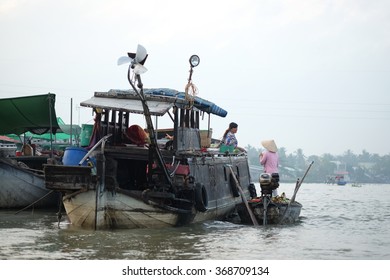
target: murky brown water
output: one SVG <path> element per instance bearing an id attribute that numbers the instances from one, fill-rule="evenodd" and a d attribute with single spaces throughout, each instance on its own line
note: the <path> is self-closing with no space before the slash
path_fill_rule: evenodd
<path id="1" fill-rule="evenodd" d="M 292 225 L 258 227 L 239 225 L 227 222 L 215 221 L 178 228 L 101 231 L 88 231 L 75 228 L 63 219 L 58 229 L 56 210 L 38 211 L 27 210 L 16 214 L 17 210 L 0 210 L 0 260 L 7 260 L 124 260 L 201 260 L 246 259 L 257 260 L 386 260 L 390 260 L 390 185 L 363 185 L 362 187 L 340 186 L 320 184 L 302 184 L 296 199 L 303 204 L 300 222 Z M 290 197 L 294 191 L 295 184 L 287 184 L 280 187 L 279 193 L 283 191 Z"/>

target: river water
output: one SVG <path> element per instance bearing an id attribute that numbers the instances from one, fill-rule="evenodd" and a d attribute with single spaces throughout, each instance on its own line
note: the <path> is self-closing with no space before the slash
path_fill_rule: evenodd
<path id="1" fill-rule="evenodd" d="M 58 227 L 56 209 L 43 211 L 30 209 L 16 214 L 16 210 L 0 210 L 0 260 L 7 260 L 170 260 L 242 260 L 363 260 L 390 260 L 390 185 L 363 185 L 359 187 L 303 183 L 295 199 L 303 205 L 300 221 L 292 225 L 271 225 L 256 227 L 219 221 L 213 221 L 179 228 L 99 231 L 79 230 L 68 223 L 65 216 Z M 296 184 L 282 184 L 279 188 L 279 193 L 285 192 L 288 197 L 292 196 Z"/>

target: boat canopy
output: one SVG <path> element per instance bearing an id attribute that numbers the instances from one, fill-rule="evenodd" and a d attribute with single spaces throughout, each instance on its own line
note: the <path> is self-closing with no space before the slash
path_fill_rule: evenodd
<path id="1" fill-rule="evenodd" d="M 151 114 L 159 116 L 163 115 L 174 106 L 185 108 L 192 106 L 201 111 L 214 114 L 223 117 L 227 116 L 227 111 L 211 102 L 196 96 L 186 96 L 185 92 L 180 92 L 172 89 L 160 88 L 155 89 L 144 89 L 144 95 Z M 134 90 L 111 90 L 107 92 L 95 92 L 94 97 L 80 103 L 81 106 L 114 110 L 119 110 L 134 113 L 143 114 L 144 112 L 140 97 Z"/>
<path id="2" fill-rule="evenodd" d="M 65 124 L 63 120 L 59 117 L 57 117 L 57 123 L 59 124 L 60 130 L 57 130 L 56 134 L 55 135 L 55 139 L 56 141 L 60 140 L 62 141 L 69 140 L 70 138 L 70 134 L 72 134 L 72 138 L 76 138 L 80 136 L 81 132 L 81 127 L 78 125 L 72 124 L 74 125 Z M 52 136 L 48 133 L 39 134 L 35 134 L 31 132 L 27 132 L 23 135 L 28 138 L 29 138 L 45 140 L 52 140 Z M 13 139 L 19 139 L 19 136 L 14 134 L 9 134 L 7 136 Z M 72 126 L 72 130 L 70 129 Z"/>
<path id="3" fill-rule="evenodd" d="M 49 132 L 56 133 L 60 128 L 57 122 L 55 107 L 55 94 L 47 94 L 30 96 L 0 99 L 0 134 L 14 134 L 19 135 L 28 131 L 40 135 Z"/>

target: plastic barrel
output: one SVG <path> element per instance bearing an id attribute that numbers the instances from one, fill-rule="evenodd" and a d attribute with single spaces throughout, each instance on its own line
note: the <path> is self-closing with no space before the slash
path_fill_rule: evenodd
<path id="1" fill-rule="evenodd" d="M 88 151 L 86 149 L 77 147 L 67 147 L 65 150 L 62 161 L 63 163 L 63 165 L 68 165 L 78 166 L 83 157 L 87 154 Z M 85 162 L 81 165 L 87 165 L 87 161 L 83 161 Z"/>
<path id="2" fill-rule="evenodd" d="M 81 138 L 80 141 L 81 146 L 84 147 L 89 145 L 91 136 L 92 134 L 93 129 L 93 125 L 87 124 L 82 124 L 82 129 L 80 137 Z"/>

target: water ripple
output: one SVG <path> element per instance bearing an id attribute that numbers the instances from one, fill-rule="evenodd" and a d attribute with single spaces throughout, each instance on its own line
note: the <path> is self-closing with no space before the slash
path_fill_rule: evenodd
<path id="1" fill-rule="evenodd" d="M 390 185 L 372 185 L 358 188 L 331 186 L 323 184 L 303 184 L 296 199 L 303 204 L 300 221 L 292 225 L 270 225 L 257 227 L 220 221 L 208 222 L 179 228 L 102 231 L 91 231 L 74 228 L 65 219 L 58 228 L 57 218 L 54 211 L 45 211 L 23 212 L 17 215 L 10 211 L 0 211 L 0 235 L 8 237 L 0 239 L 0 259 L 135 259 L 173 260 L 178 259 L 266 259 L 271 260 L 312 259 L 321 260 L 334 259 L 338 260 L 351 259 L 390 259 L 390 189 Z M 289 196 L 293 193 L 295 184 L 285 184 L 279 188 Z"/>

